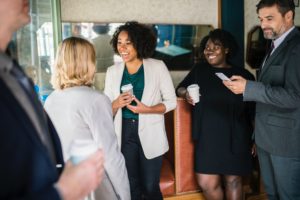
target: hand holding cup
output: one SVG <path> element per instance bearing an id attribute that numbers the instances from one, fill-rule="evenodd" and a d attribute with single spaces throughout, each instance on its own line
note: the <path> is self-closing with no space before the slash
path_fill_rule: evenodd
<path id="1" fill-rule="evenodd" d="M 200 87 L 199 88 L 198 84 L 193 84 L 187 87 L 187 91 L 189 96 L 193 101 L 193 105 L 199 102 L 200 100 L 200 95 L 199 91 Z"/>
<path id="2" fill-rule="evenodd" d="M 132 84 L 126 84 L 128 85 L 123 85 L 121 88 L 122 93 L 129 92 L 132 96 L 133 94 L 133 88 Z"/>

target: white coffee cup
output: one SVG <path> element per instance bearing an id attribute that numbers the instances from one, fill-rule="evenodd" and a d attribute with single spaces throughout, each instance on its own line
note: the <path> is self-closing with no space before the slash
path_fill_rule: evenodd
<path id="1" fill-rule="evenodd" d="M 70 153 L 70 159 L 73 164 L 76 165 L 88 158 L 91 154 L 95 153 L 98 149 L 98 147 L 95 141 L 90 139 L 74 139 L 71 144 Z M 95 200 L 95 194 L 96 193 L 92 192 L 82 200 Z"/>
<path id="2" fill-rule="evenodd" d="M 96 152 L 98 149 L 96 142 L 90 139 L 76 139 L 72 141 L 72 142 L 70 150 L 70 158 L 72 163 L 76 165 L 77 164 L 86 159 L 92 154 Z"/>
<path id="3" fill-rule="evenodd" d="M 122 93 L 126 92 L 130 92 L 133 96 L 133 88 L 132 84 L 125 84 L 127 85 L 123 85 L 121 88 Z"/>
<path id="4" fill-rule="evenodd" d="M 200 100 L 199 96 L 200 96 L 199 90 L 200 88 L 198 84 L 193 84 L 189 86 L 188 85 L 187 90 L 189 95 L 192 99 L 194 103 L 198 103 Z"/>

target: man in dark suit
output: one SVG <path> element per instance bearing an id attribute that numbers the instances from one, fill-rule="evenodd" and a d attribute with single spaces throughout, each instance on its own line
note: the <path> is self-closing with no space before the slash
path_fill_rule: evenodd
<path id="1" fill-rule="evenodd" d="M 293 0 L 260 0 L 257 6 L 258 15 L 265 38 L 272 40 L 273 48 L 270 49 L 262 65 L 261 72 L 258 78 L 258 82 L 250 81 L 238 76 L 231 77 L 231 81 L 222 82 L 232 91 L 237 94 L 243 93 L 245 101 L 256 101 L 255 138 L 262 176 L 267 194 L 270 200 L 277 199 L 300 199 L 300 96 L 300 32 L 294 27 L 295 6 Z"/>
<path id="2" fill-rule="evenodd" d="M 0 175 L 1 179 L 0 186 L 0 199 L 17 199 L 56 200 L 61 199 L 68 200 L 82 199 L 90 192 L 96 188 L 102 178 L 103 170 L 103 156 L 100 150 L 94 154 L 88 159 L 75 166 L 68 162 L 64 166 L 60 142 L 56 132 L 51 122 L 33 90 L 33 85 L 25 75 L 20 66 L 4 53 L 13 33 L 30 21 L 29 12 L 29 4 L 28 0 L 1 0 L 0 3 L 0 142 Z"/>

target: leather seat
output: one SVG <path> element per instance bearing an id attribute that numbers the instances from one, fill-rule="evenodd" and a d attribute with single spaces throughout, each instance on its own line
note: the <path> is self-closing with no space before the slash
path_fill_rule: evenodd
<path id="1" fill-rule="evenodd" d="M 168 152 L 164 155 L 164 159 L 162 168 L 161 172 L 160 187 L 164 197 L 169 196 L 191 192 L 200 191 L 196 181 L 193 168 L 194 166 L 194 153 L 193 142 L 191 136 L 191 120 L 190 105 L 186 103 L 185 99 L 179 98 L 177 100 L 177 106 L 175 110 L 166 114 L 165 117 L 165 122 L 168 139 L 170 148 Z"/>
<path id="2" fill-rule="evenodd" d="M 176 194 L 188 192 L 192 192 L 199 191 L 198 185 L 196 181 L 194 170 L 194 144 L 192 139 L 191 128 L 191 107 L 183 98 L 177 98 L 177 107 L 175 111 L 174 118 L 175 127 L 174 128 L 175 152 L 175 168 Z"/>
<path id="3" fill-rule="evenodd" d="M 161 173 L 160 180 L 160 188 L 162 193 L 164 197 L 166 196 L 170 196 L 175 194 L 175 183 L 174 162 L 174 122 L 173 118 L 174 114 L 174 111 L 168 112 L 170 113 L 165 114 L 165 124 L 169 145 L 169 151 L 164 155 Z"/>

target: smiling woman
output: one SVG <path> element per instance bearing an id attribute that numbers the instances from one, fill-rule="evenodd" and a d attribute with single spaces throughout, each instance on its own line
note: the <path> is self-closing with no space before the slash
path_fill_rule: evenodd
<path id="1" fill-rule="evenodd" d="M 111 100 L 114 117 L 115 130 L 125 159 L 130 184 L 131 196 L 131 200 L 138 200 L 142 199 L 149 200 L 153 199 L 162 200 L 162 195 L 159 184 L 160 180 L 160 173 L 163 161 L 162 155 L 168 151 L 169 147 L 164 124 L 164 114 L 172 110 L 176 107 L 176 98 L 173 84 L 169 73 L 165 64 L 161 61 L 156 59 L 150 58 L 154 51 L 156 46 L 156 35 L 151 27 L 134 21 L 130 21 L 118 27 L 113 35 L 112 44 L 114 51 L 121 56 L 122 62 L 109 67 L 107 71 L 104 92 Z M 125 92 L 121 93 L 122 86 L 132 84 L 134 96 L 129 92 Z"/>
<path id="2" fill-rule="evenodd" d="M 216 74 L 224 74 L 230 77 L 235 73 L 252 80 L 255 78 L 243 68 L 237 67 L 232 64 L 230 58 L 236 54 L 237 50 L 237 45 L 234 38 L 229 32 L 219 29 L 215 29 L 209 33 L 208 37 L 202 42 L 206 44 L 201 51 L 204 53 L 205 59 L 194 67 L 179 85 L 176 90 L 178 96 L 185 98 L 188 103 L 192 105 L 192 135 L 195 142 L 195 170 L 198 183 L 206 199 L 212 199 L 212 197 L 219 199 L 224 199 L 223 194 L 229 199 L 242 199 L 242 176 L 251 173 L 251 168 L 252 164 L 250 151 L 251 147 L 252 122 L 254 115 L 254 103 L 243 103 L 242 96 L 235 95 L 223 85 L 222 80 L 217 77 Z M 187 89 L 191 84 L 198 84 L 200 87 L 201 100 L 196 103 Z M 221 180 L 224 180 L 225 189 L 223 189 Z M 234 183 L 235 187 L 230 186 Z M 215 148 L 210 144 L 214 144 Z"/>

